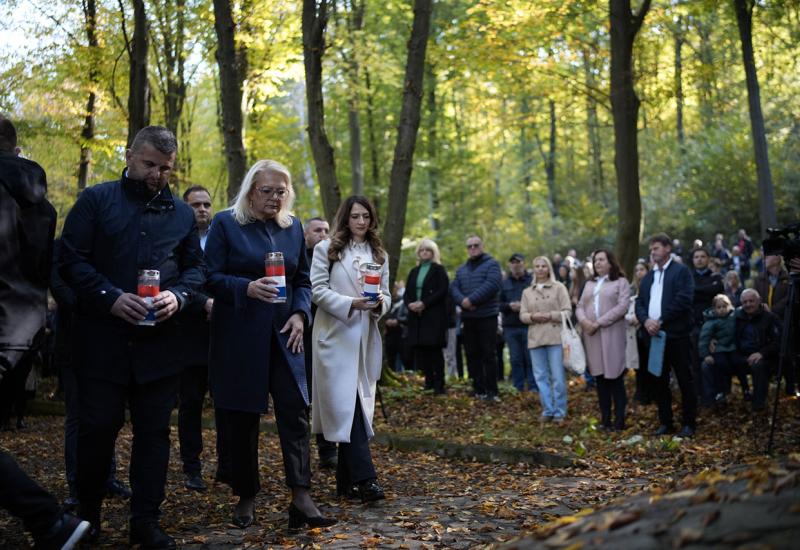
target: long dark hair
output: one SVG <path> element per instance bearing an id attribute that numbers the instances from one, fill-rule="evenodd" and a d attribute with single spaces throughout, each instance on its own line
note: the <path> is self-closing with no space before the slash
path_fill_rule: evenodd
<path id="1" fill-rule="evenodd" d="M 366 242 L 370 245 L 375 263 L 383 264 L 386 256 L 384 247 L 378 234 L 378 223 L 377 214 L 374 207 L 366 197 L 358 195 L 354 195 L 347 198 L 340 206 L 334 218 L 334 228 L 328 253 L 329 262 L 334 262 L 340 260 L 342 251 L 349 243 L 352 237 L 349 225 L 349 219 L 352 208 L 355 204 L 359 204 L 367 210 L 370 216 L 370 221 L 365 238 Z"/>
<path id="2" fill-rule="evenodd" d="M 610 281 L 614 281 L 621 277 L 625 277 L 624 272 L 614 254 L 610 250 L 604 249 L 598 249 L 593 252 L 592 257 L 592 263 L 595 264 L 595 258 L 598 253 L 604 253 L 606 256 L 610 265 L 608 277 Z M 596 273 L 593 278 L 594 280 L 598 279 Z"/>

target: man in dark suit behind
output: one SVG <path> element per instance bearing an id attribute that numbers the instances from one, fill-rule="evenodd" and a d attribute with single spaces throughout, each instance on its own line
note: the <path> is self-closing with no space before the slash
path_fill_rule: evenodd
<path id="1" fill-rule="evenodd" d="M 657 378 L 655 391 L 660 425 L 654 435 L 662 435 L 674 432 L 672 409 L 672 397 L 669 385 L 670 366 L 674 372 L 682 395 L 682 428 L 678 435 L 689 438 L 695 434 L 697 398 L 693 384 L 691 369 L 690 336 L 693 324 L 693 305 L 694 283 L 688 268 L 672 259 L 672 242 L 666 234 L 651 236 L 649 247 L 653 268 L 642 280 L 636 303 L 636 314 L 648 337 L 652 337 L 663 331 L 667 334 L 661 376 Z"/>

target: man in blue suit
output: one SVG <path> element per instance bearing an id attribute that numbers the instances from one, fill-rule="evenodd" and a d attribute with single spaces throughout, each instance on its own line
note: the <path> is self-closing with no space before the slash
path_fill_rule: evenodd
<path id="1" fill-rule="evenodd" d="M 682 395 L 682 428 L 678 434 L 683 437 L 690 437 L 694 435 L 696 427 L 697 396 L 693 385 L 691 369 L 690 335 L 693 324 L 692 308 L 694 289 L 694 282 L 688 268 L 672 259 L 672 241 L 666 234 L 658 234 L 650 238 L 649 247 L 653 268 L 642 280 L 636 303 L 636 314 L 648 337 L 656 336 L 662 330 L 666 335 L 662 374 L 656 380 L 655 392 L 660 425 L 654 435 L 664 435 L 674 432 L 672 409 L 672 397 L 669 385 L 670 366 L 674 372 Z"/>

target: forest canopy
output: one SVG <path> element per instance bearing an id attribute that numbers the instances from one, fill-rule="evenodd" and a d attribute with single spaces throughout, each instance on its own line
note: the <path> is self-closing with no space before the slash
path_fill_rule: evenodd
<path id="1" fill-rule="evenodd" d="M 501 260 L 518 251 L 530 256 L 575 248 L 583 255 L 598 245 L 614 246 L 619 210 L 611 90 L 610 1 L 440 0 L 432 3 L 419 116 L 402 240 L 401 279 L 413 262 L 413 246 L 423 235 L 433 237 L 441 247 L 443 262 L 450 270 L 465 259 L 464 240 L 471 233 L 483 235 L 487 250 Z M 226 9 L 233 23 L 235 73 L 241 92 L 241 142 L 246 166 L 263 157 L 279 160 L 291 169 L 298 198 L 294 212 L 302 220 L 324 212 L 309 137 L 302 22 L 304 2 L 285 0 L 6 0 L 0 4 L 0 110 L 16 121 L 24 154 L 47 169 L 51 199 L 62 221 L 83 186 L 119 177 L 134 109 L 132 86 L 140 87 L 150 123 L 169 126 L 181 142 L 174 184 L 179 192 L 196 183 L 210 188 L 217 210 L 226 206 L 229 188 L 225 135 L 233 130 L 224 117 L 219 16 Z M 636 128 L 642 212 L 640 235 L 662 230 L 687 241 L 732 235 L 740 226 L 760 237 L 759 197 L 748 91 L 736 5 L 747 4 L 752 14 L 752 43 L 778 223 L 800 219 L 800 2 L 794 1 L 672 1 L 632 2 L 632 13 L 648 7 L 632 46 L 633 78 L 639 106 Z M 321 65 L 324 128 L 335 158 L 335 177 L 343 197 L 357 190 L 374 200 L 383 220 L 389 207 L 389 186 L 404 96 L 414 2 L 393 0 L 329 0 Z M 137 47 L 136 36 L 147 41 L 146 51 Z"/>

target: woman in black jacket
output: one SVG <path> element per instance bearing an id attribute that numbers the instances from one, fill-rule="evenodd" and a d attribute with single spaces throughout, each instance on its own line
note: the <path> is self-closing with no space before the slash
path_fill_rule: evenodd
<path id="1" fill-rule="evenodd" d="M 426 389 L 432 389 L 436 395 L 445 393 L 444 378 L 444 362 L 443 349 L 446 345 L 446 337 L 448 326 L 446 299 L 449 288 L 449 279 L 446 271 L 440 262 L 440 254 L 436 243 L 427 238 L 423 238 L 418 245 L 416 252 L 418 264 L 409 274 L 403 299 L 409 310 L 407 344 L 413 350 L 415 366 L 425 371 Z"/>

